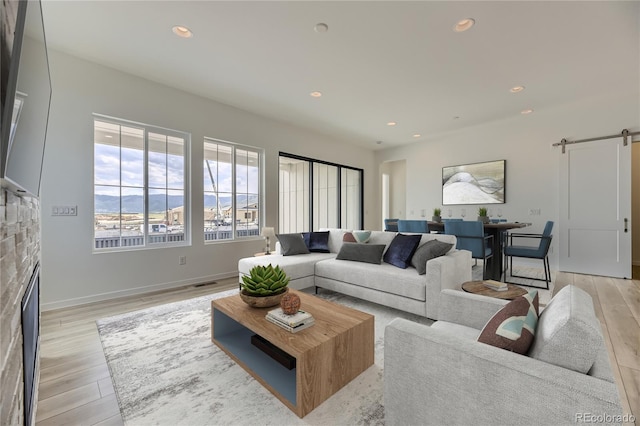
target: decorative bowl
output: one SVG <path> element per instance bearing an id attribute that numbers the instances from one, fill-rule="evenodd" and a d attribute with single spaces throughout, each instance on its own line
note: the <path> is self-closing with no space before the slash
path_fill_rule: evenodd
<path id="1" fill-rule="evenodd" d="M 256 308 L 262 308 L 271 307 L 279 304 L 281 299 L 284 295 L 288 293 L 289 289 L 287 286 L 284 290 L 280 293 L 274 295 L 264 296 L 254 296 L 246 294 L 243 289 L 240 293 L 241 299 L 250 306 Z"/>

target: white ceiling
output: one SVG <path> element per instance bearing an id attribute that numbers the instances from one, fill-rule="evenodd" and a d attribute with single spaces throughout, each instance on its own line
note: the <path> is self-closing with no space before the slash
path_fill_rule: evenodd
<path id="1" fill-rule="evenodd" d="M 601 95 L 638 89 L 640 2 L 563 2 L 523 1 L 501 2 L 302 1 L 284 2 L 260 1 L 72 1 L 42 0 L 48 48 L 58 50 L 255 113 L 375 149 L 411 143 L 484 122 L 521 116 L 520 111 L 529 108 L 540 111 L 552 106 Z M 468 32 L 456 33 L 451 29 L 458 20 L 471 17 L 477 24 Z M 175 24 L 189 27 L 195 35 L 190 39 L 179 39 L 170 30 Z M 515 85 L 526 85 L 525 91 L 514 95 L 508 90 Z M 329 32 L 314 32 L 316 23 L 327 23 Z M 308 96 L 311 91 L 323 92 L 321 99 Z M 396 120 L 396 127 L 385 125 Z"/>

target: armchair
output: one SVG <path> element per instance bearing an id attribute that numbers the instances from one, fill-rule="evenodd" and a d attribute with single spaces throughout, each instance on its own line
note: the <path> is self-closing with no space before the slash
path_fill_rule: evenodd
<path id="1" fill-rule="evenodd" d="M 522 355 L 476 341 L 483 326 L 508 301 L 452 290 L 442 290 L 439 304 L 439 320 L 430 327 L 397 317 L 385 328 L 384 363 L 384 385 L 385 421 L 387 425 L 430 424 L 436 425 L 543 424 L 575 424 L 588 415 L 605 415 L 608 423 L 621 423 L 622 408 L 610 364 L 606 346 L 590 295 L 574 286 L 567 286 L 556 295 L 540 315 L 533 343 L 527 355 Z"/>
<path id="2" fill-rule="evenodd" d="M 505 270 L 505 281 L 507 281 L 507 276 L 506 271 L 510 269 L 510 277 L 523 278 L 541 281 L 545 281 L 546 285 L 546 289 L 549 289 L 551 275 L 548 257 L 548 253 L 552 238 L 551 232 L 554 224 L 554 221 L 547 221 L 542 234 L 520 233 L 509 233 L 507 239 L 507 243 L 503 250 L 505 257 L 505 265 L 507 265 L 507 257 L 509 261 L 507 270 Z M 544 279 L 513 274 L 513 257 L 529 258 L 534 259 L 539 259 L 543 261 L 545 278 Z M 531 246 L 513 245 L 514 238 L 539 240 L 538 246 Z"/>
<path id="3" fill-rule="evenodd" d="M 445 234 L 455 235 L 457 239 L 457 249 L 467 250 L 472 253 L 472 259 L 483 259 L 483 279 L 486 279 L 487 265 L 487 260 L 493 256 L 492 248 L 493 244 L 493 235 L 485 235 L 483 223 L 478 221 L 445 221 L 444 226 Z"/>

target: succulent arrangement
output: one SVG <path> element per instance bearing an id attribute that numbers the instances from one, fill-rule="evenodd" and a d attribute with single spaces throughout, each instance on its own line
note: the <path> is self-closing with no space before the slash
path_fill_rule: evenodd
<path id="1" fill-rule="evenodd" d="M 433 216 L 441 216 L 441 209 L 439 208 L 434 208 L 433 212 Z"/>
<path id="2" fill-rule="evenodd" d="M 487 208 L 485 207 L 479 207 L 478 212 L 478 216 L 485 217 L 487 216 Z"/>
<path id="3" fill-rule="evenodd" d="M 274 267 L 270 264 L 266 266 L 257 265 L 250 270 L 250 275 L 246 275 L 242 277 L 243 283 L 242 288 L 245 294 L 252 296 L 272 296 L 283 292 L 286 288 L 289 282 L 289 278 L 283 270 L 277 265 Z"/>

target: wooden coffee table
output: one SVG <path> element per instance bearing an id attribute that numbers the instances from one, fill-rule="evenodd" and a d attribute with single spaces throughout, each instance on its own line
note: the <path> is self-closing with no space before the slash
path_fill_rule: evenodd
<path id="1" fill-rule="evenodd" d="M 301 308 L 314 316 L 315 324 L 294 334 L 266 321 L 265 316 L 268 311 L 275 308 L 251 308 L 236 295 L 212 301 L 212 341 L 272 393 L 299 417 L 303 417 L 372 365 L 374 361 L 374 317 L 369 314 L 324 300 L 302 292 L 290 290 L 301 298 Z M 296 367 L 289 370 L 250 342 L 255 333 L 295 359 Z"/>
<path id="2" fill-rule="evenodd" d="M 484 285 L 484 281 L 470 281 L 462 284 L 462 289 L 467 292 L 507 300 L 512 300 L 520 296 L 526 295 L 528 291 L 519 286 L 507 283 L 508 290 L 504 291 L 496 291 L 489 288 Z"/>

